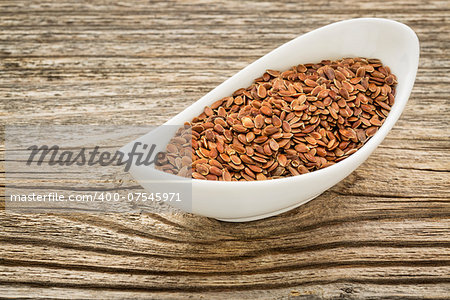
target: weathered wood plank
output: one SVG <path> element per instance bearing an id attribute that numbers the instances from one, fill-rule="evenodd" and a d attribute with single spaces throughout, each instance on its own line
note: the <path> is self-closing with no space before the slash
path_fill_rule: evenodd
<path id="1" fill-rule="evenodd" d="M 331 299 L 348 298 L 353 299 L 363 297 L 369 299 L 380 299 L 380 287 L 385 291 L 386 298 L 393 299 L 401 299 L 418 297 L 416 295 L 426 295 L 427 298 L 440 299 L 447 299 L 449 286 L 444 284 L 439 286 L 431 286 L 427 284 L 420 283 L 416 284 L 390 285 L 364 284 L 332 283 L 334 284 L 304 285 L 292 288 L 285 288 L 274 290 L 256 290 L 241 292 L 238 294 L 240 299 Z M 130 290 L 124 291 L 108 290 L 104 289 L 100 292 L 97 290 L 81 288 L 57 287 L 42 287 L 34 285 L 11 285 L 2 291 L 5 297 L 28 298 L 31 293 L 36 298 L 69 299 L 84 299 L 127 298 L 130 294 Z M 203 291 L 205 292 L 190 293 L 193 298 L 218 299 L 233 299 L 237 298 L 237 292 L 219 292 L 215 291 L 211 292 Z M 154 297 L 160 299 L 180 299 L 180 292 L 158 292 Z M 149 299 L 148 292 L 136 290 L 133 290 L 133 299 Z"/>
<path id="2" fill-rule="evenodd" d="M 332 22 L 355 17 L 388 17 L 405 23 L 415 30 L 421 42 L 421 59 L 415 87 L 404 113 L 384 142 L 363 165 L 346 179 L 316 199 L 294 210 L 273 218 L 242 224 L 229 224 L 164 208 L 164 213 L 140 214 L 16 214 L 0 211 L 0 297 L 41 298 L 138 298 L 178 299 L 182 298 L 229 299 L 337 299 L 419 298 L 446 299 L 450 293 L 450 150 L 449 104 L 450 62 L 448 37 L 450 33 L 450 10 L 447 1 L 325 1 L 149 1 L 1 1 L 0 7 L 0 124 L 79 124 L 156 125 L 162 123 L 254 60 L 296 36 Z M 119 181 L 121 191 L 142 191 L 131 178 L 110 167 L 93 171 L 88 179 L 76 174 L 59 182 L 76 181 L 79 189 L 116 188 Z M 26 177 L 8 172 L 8 178 L 19 186 L 46 187 L 32 174 Z M 5 146 L 0 146 L 0 171 L 4 179 Z M 4 200 L 3 180 L 0 189 L 0 203 Z M 111 175 L 97 179 L 106 172 Z M 111 150 L 119 145 L 108 145 Z"/>

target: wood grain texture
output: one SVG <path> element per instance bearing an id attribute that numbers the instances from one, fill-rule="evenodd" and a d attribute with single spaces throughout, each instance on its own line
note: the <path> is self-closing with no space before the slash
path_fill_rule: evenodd
<path id="1" fill-rule="evenodd" d="M 450 9 L 448 1 L 324 1 L 261 2 L 241 1 L 0 1 L 0 124 L 160 124 L 189 105 L 237 71 L 269 51 L 299 35 L 332 22 L 355 17 L 387 17 L 403 22 L 415 30 L 421 42 L 420 66 L 414 90 L 402 116 L 384 142 L 363 165 L 342 182 L 308 204 L 276 217 L 250 223 L 232 224 L 174 211 L 170 214 L 36 214 L 24 215 L 0 212 L 0 298 L 130 298 L 181 299 L 185 298 L 224 299 L 396 299 L 414 298 L 446 299 L 450 293 L 450 134 L 449 126 L 450 62 Z M 135 181 L 113 175 L 107 183 L 114 186 L 121 179 L 121 190 L 140 191 Z M 0 148 L 3 162 L 5 148 Z"/>

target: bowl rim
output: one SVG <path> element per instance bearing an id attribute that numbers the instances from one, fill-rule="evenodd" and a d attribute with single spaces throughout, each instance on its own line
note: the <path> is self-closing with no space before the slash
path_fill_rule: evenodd
<path id="1" fill-rule="evenodd" d="M 300 38 L 323 31 L 335 26 L 346 23 L 360 22 L 383 23 L 389 23 L 402 29 L 407 32 L 414 41 L 417 47 L 410 51 L 416 51 L 416 68 L 405 78 L 405 83 L 409 83 L 410 87 L 406 92 L 402 105 L 394 107 L 389 113 L 385 121 L 376 133 L 359 149 L 348 157 L 330 166 L 307 173 L 282 178 L 254 181 L 227 181 L 192 179 L 192 184 L 208 186 L 219 184 L 223 186 L 231 185 L 250 186 L 258 186 L 270 184 L 285 183 L 293 182 L 304 179 L 320 176 L 327 172 L 332 172 L 347 165 L 351 165 L 356 161 L 367 151 L 374 151 L 383 140 L 387 134 L 395 124 L 403 111 L 411 92 L 416 77 L 420 52 L 419 44 L 419 40 L 415 32 L 409 26 L 394 20 L 383 18 L 354 18 L 331 23 L 303 34 L 281 45 L 257 59 L 211 90 L 206 94 L 196 101 L 193 104 L 205 97 L 219 86 L 226 82 L 237 74 L 251 66 L 261 58 L 281 48 L 286 47 L 291 43 Z M 175 125 L 169 123 L 179 114 L 167 121 L 164 125 Z"/>

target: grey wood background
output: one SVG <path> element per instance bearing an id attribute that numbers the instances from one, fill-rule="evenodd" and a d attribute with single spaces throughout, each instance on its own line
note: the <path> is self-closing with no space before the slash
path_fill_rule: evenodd
<path id="1" fill-rule="evenodd" d="M 365 164 L 342 182 L 311 202 L 283 215 L 251 223 L 231 224 L 183 213 L 163 214 L 44 214 L 24 215 L 0 212 L 0 297 L 47 298 L 123 298 L 288 299 L 447 298 L 450 293 L 450 144 L 449 136 L 450 10 L 448 1 L 282 1 L 64 1 L 0 1 L 0 124 L 110 124 L 145 125 L 160 124 L 186 107 L 233 74 L 267 52 L 299 35 L 332 22 L 355 17 L 388 17 L 407 24 L 415 30 L 421 42 L 420 66 L 413 92 L 403 115 L 386 139 Z M 141 190 L 135 182 L 128 181 L 122 187 L 131 191 Z"/>

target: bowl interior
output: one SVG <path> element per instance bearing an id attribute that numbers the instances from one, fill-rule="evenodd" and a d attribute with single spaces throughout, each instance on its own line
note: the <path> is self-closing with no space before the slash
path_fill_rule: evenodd
<path id="1" fill-rule="evenodd" d="M 303 175 L 268 181 L 263 182 L 268 185 L 281 180 L 294 180 L 299 177 L 317 176 L 341 165 L 352 164 L 352 160 L 361 160 L 357 157 L 366 154 L 363 152 L 372 152 L 383 139 L 398 119 L 409 97 L 414 81 L 418 65 L 419 51 L 419 45 L 417 37 L 413 31 L 405 25 L 391 20 L 374 18 L 362 18 L 343 21 L 328 25 L 298 37 L 281 46 L 257 60 L 227 80 L 197 101 L 164 124 L 178 126 L 198 115 L 203 111 L 204 107 L 224 97 L 230 96 L 235 90 L 251 85 L 254 79 L 262 75 L 267 69 L 286 70 L 292 66 L 304 63 L 318 62 L 324 59 L 339 59 L 345 57 L 364 57 L 381 59 L 384 64 L 390 67 L 392 72 L 397 76 L 398 82 L 395 103 L 385 122 L 378 132 L 360 149 L 353 155 L 333 166 Z M 147 172 L 160 173 L 151 167 L 140 166 L 131 170 L 132 174 L 136 171 L 143 175 Z M 153 137 L 151 132 L 136 140 L 145 143 L 150 143 Z M 229 184 L 229 182 L 220 182 L 192 180 L 202 185 L 219 184 Z M 233 184 L 262 184 L 257 180 L 256 182 L 233 182 Z M 133 142 L 123 147 L 122 151 L 127 153 Z M 168 142 L 171 136 L 167 135 L 159 139 L 160 143 L 164 139 Z"/>

